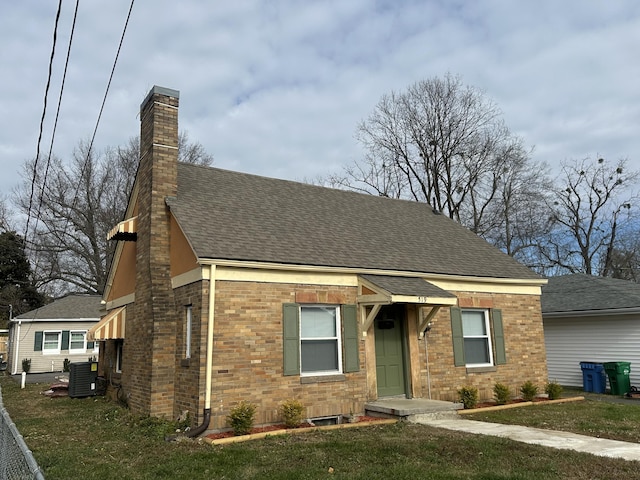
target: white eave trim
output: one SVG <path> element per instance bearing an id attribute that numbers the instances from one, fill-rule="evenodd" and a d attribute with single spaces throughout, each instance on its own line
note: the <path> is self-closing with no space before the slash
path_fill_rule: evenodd
<path id="1" fill-rule="evenodd" d="M 438 274 L 410 271 L 383 270 L 377 269 L 367 269 L 348 267 L 338 267 L 305 265 L 235 260 L 202 258 L 198 258 L 198 263 L 202 265 L 213 265 L 223 267 L 252 268 L 261 269 L 315 272 L 321 272 L 358 275 L 363 274 L 410 277 L 421 278 L 428 281 L 463 282 L 469 282 L 502 285 L 521 285 L 542 287 L 541 286 L 547 284 L 547 279 L 527 279 L 507 278 L 479 277 L 449 274 Z"/>
<path id="2" fill-rule="evenodd" d="M 78 322 L 96 322 L 100 320 L 100 317 L 86 318 L 48 318 L 44 319 L 38 318 L 18 318 L 14 317 L 11 321 L 13 323 L 20 323 L 18 322 L 27 323 L 34 323 L 55 322 L 59 323 Z"/>

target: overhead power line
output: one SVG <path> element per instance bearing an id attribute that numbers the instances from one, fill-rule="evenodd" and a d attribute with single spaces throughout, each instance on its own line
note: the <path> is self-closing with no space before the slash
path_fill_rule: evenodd
<path id="1" fill-rule="evenodd" d="M 95 126 L 87 151 L 85 159 L 80 172 L 80 178 L 82 178 L 88 164 L 93 146 L 104 108 L 109 92 L 119 56 L 121 50 L 135 0 L 132 0 L 130 6 L 123 29 L 120 40 L 107 85 L 103 98 L 101 106 Z M 81 182 L 78 182 L 70 208 L 69 212 L 66 216 L 65 226 L 63 231 L 66 231 L 71 213 L 75 209 Z"/>
<path id="2" fill-rule="evenodd" d="M 76 0 L 76 4 L 74 14 L 69 40 L 63 75 L 61 85 L 58 101 L 56 113 L 46 165 L 41 187 L 39 204 L 35 220 L 34 231 L 37 231 L 38 221 L 39 223 L 43 203 L 44 193 L 50 165 L 59 116 L 66 78 L 72 45 L 80 0 Z"/>
<path id="3" fill-rule="evenodd" d="M 43 132 L 44 122 L 46 114 L 48 95 L 51 81 L 53 65 L 57 40 L 57 32 L 62 6 L 62 0 L 59 1 L 54 27 L 52 47 L 49 63 L 48 76 L 45 90 L 42 114 L 40 124 L 37 144 L 36 155 L 34 162 L 33 171 L 31 182 L 31 189 L 27 217 L 24 239 L 25 243 L 26 241 L 28 233 L 35 190 L 35 186 L 37 179 L 37 169 L 40 153 L 40 148 Z"/>

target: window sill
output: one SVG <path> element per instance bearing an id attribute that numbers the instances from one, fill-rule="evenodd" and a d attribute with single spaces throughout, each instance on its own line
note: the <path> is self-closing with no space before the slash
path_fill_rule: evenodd
<path id="1" fill-rule="evenodd" d="M 496 372 L 497 368 L 494 366 L 488 366 L 486 367 L 467 367 L 466 371 L 468 374 L 471 373 L 483 373 Z"/>
<path id="2" fill-rule="evenodd" d="M 300 384 L 306 384 L 325 383 L 346 381 L 346 376 L 342 374 L 337 374 L 335 375 L 313 376 L 306 376 L 300 378 Z"/>

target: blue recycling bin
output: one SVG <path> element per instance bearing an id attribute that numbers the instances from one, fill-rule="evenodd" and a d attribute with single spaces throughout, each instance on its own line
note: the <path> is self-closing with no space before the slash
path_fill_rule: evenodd
<path id="1" fill-rule="evenodd" d="M 605 393 L 606 389 L 606 377 L 604 365 L 600 363 L 588 362 L 580 362 L 583 375 L 583 390 L 586 392 L 601 393 Z"/>

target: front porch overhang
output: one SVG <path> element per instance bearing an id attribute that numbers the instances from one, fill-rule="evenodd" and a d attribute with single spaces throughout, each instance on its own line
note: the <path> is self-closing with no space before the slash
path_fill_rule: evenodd
<path id="1" fill-rule="evenodd" d="M 373 323 L 382 306 L 396 303 L 415 304 L 419 310 L 417 330 L 421 339 L 430 322 L 442 306 L 453 306 L 457 304 L 457 297 L 453 294 L 442 289 L 418 277 L 400 277 L 376 275 L 359 275 L 360 285 L 357 301 L 360 308 L 362 335 L 364 336 Z"/>

